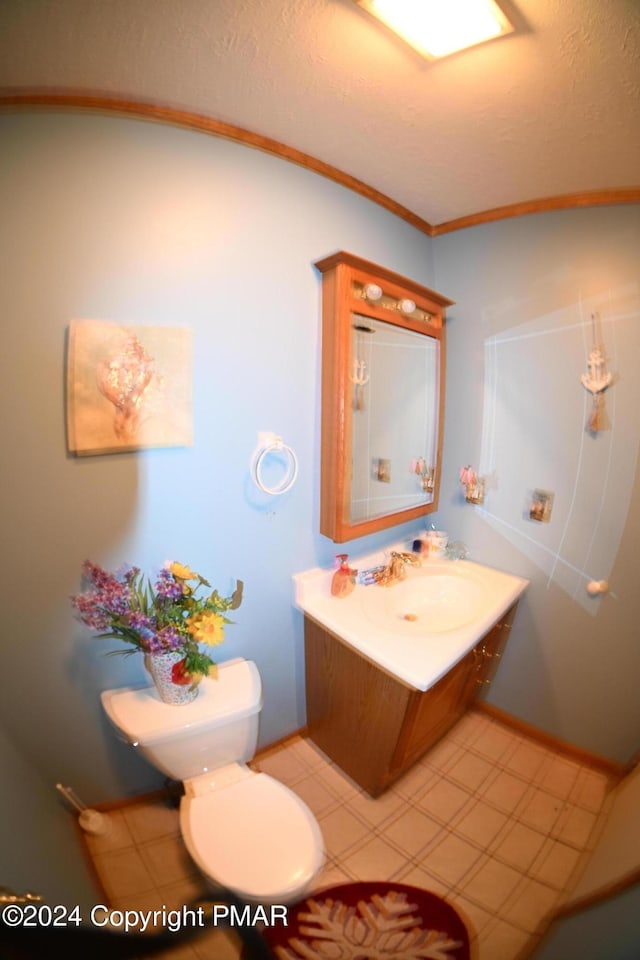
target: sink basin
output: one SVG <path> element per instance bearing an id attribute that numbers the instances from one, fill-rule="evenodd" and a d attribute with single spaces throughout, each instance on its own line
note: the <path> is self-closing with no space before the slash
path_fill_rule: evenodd
<path id="1" fill-rule="evenodd" d="M 471 568 L 449 563 L 421 567 L 406 579 L 386 587 L 370 587 L 360 593 L 360 601 L 364 615 L 369 620 L 378 625 L 382 622 L 391 630 L 404 636 L 423 637 L 428 634 L 440 633 L 456 630 L 474 621 L 481 613 L 483 602 L 483 589 L 478 577 L 473 575 Z"/>
<path id="2" fill-rule="evenodd" d="M 358 584 L 350 595 L 340 598 L 331 595 L 332 570 L 316 568 L 294 575 L 296 605 L 309 617 L 397 678 L 416 689 L 424 691 L 430 688 L 468 652 L 498 621 L 518 599 L 528 585 L 527 580 L 469 560 L 451 561 L 429 559 L 418 567 L 408 566 L 406 578 L 389 586 Z M 385 562 L 385 555 L 377 553 L 349 561 L 351 566 L 361 571 Z M 391 549 L 407 549 L 401 544 L 396 548 Z"/>

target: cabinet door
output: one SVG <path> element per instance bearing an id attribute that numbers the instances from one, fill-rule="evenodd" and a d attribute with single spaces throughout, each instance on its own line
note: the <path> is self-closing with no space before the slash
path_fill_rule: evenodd
<path id="1" fill-rule="evenodd" d="M 429 690 L 423 693 L 416 692 L 407 712 L 407 719 L 392 762 L 392 769 L 399 769 L 407 766 L 420 756 L 442 736 L 463 714 L 467 704 L 466 692 L 469 688 L 469 679 L 474 671 L 476 659 L 473 651 L 467 655 Z"/>
<path id="2" fill-rule="evenodd" d="M 516 610 L 515 603 L 501 619 L 476 646 L 475 695 L 481 695 L 489 687 L 498 667 L 507 642 Z"/>
<path id="3" fill-rule="evenodd" d="M 408 705 L 415 691 L 375 665 L 309 618 L 305 616 L 305 639 L 307 726 L 310 737 L 341 769 L 373 796 L 378 796 L 387 785 L 390 762 L 400 736 Z"/>

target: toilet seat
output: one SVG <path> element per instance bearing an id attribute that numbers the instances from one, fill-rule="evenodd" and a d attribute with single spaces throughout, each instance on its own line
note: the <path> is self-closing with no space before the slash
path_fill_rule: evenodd
<path id="1" fill-rule="evenodd" d="M 302 895 L 321 868 L 324 859 L 322 835 L 313 814 L 300 798 L 288 788 L 266 774 L 247 771 L 248 775 L 203 795 L 183 797 L 180 806 L 180 821 L 183 838 L 193 860 L 214 885 L 219 884 L 231 890 L 243 899 L 267 903 L 286 903 Z"/>

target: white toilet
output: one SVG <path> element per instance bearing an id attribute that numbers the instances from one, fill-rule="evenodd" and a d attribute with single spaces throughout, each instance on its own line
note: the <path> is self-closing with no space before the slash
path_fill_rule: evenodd
<path id="1" fill-rule="evenodd" d="M 104 709 L 121 738 L 139 748 L 150 763 L 173 779 L 183 781 L 185 792 L 180 805 L 180 823 L 184 842 L 194 862 L 213 885 L 224 885 L 244 901 L 265 904 L 285 904 L 299 899 L 310 887 L 324 864 L 323 839 L 317 822 L 306 804 L 288 788 L 266 774 L 253 772 L 246 764 L 253 756 L 257 745 L 258 719 L 262 704 L 262 684 L 255 662 L 238 659 L 219 665 L 218 679 L 203 678 L 197 698 L 189 704 L 178 706 L 162 703 L 154 688 L 125 688 L 101 693 Z"/>

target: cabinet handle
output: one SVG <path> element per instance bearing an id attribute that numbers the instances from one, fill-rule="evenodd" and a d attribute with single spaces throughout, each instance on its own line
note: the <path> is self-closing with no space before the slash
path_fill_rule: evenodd
<path id="1" fill-rule="evenodd" d="M 484 679 L 476 678 L 476 684 L 479 685 L 490 685 L 492 681 L 489 679 Z"/>
<path id="2" fill-rule="evenodd" d="M 501 657 L 501 653 L 496 651 L 492 652 L 487 649 L 485 644 L 482 645 L 481 652 L 483 657 L 487 659 L 498 659 Z"/>

